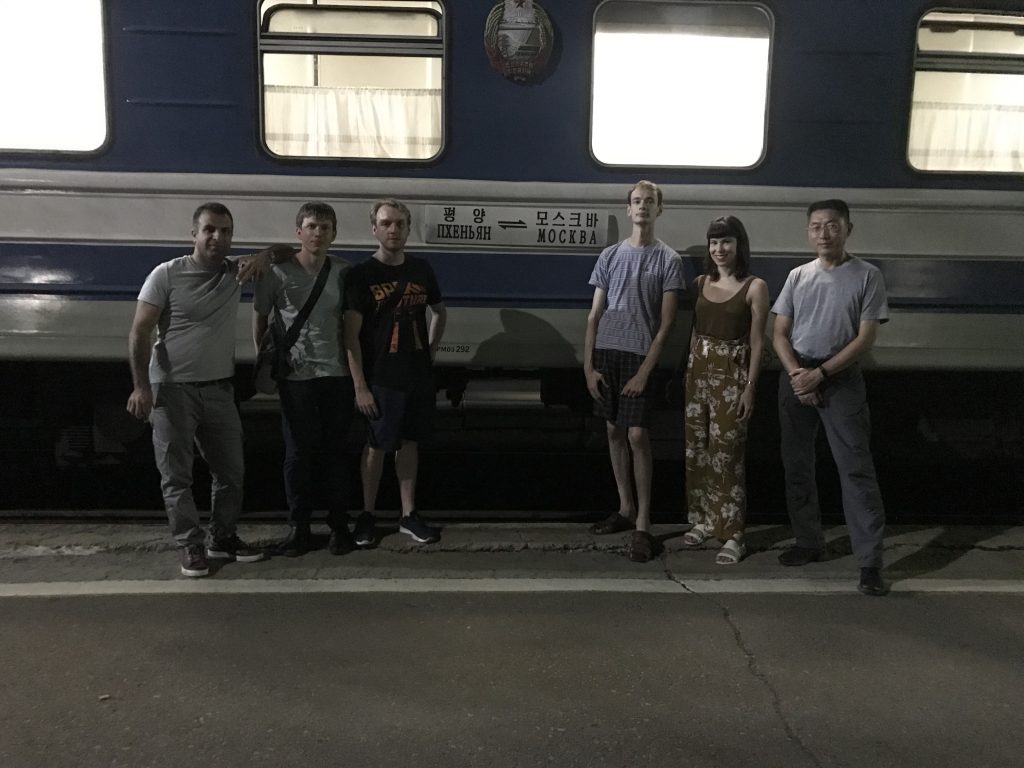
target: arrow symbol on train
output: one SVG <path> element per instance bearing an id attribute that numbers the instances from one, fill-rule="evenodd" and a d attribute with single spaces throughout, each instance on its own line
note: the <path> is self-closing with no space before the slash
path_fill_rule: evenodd
<path id="1" fill-rule="evenodd" d="M 503 229 L 515 229 L 526 228 L 527 224 L 520 219 L 515 221 L 498 221 L 499 226 Z"/>

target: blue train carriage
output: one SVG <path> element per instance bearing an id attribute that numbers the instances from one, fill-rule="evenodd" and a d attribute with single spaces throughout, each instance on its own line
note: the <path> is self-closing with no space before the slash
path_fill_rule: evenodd
<path id="1" fill-rule="evenodd" d="M 923 415 L 963 403 L 965 382 L 986 394 L 970 398 L 972 413 L 1019 413 L 1024 355 L 1024 274 L 1020 244 L 1024 218 L 1024 18 L 1017 0 L 947 3 L 871 1 L 521 0 L 487 3 L 398 0 L 152 0 L 49 0 L 45 48 L 26 32 L 0 53 L 0 95 L 9 108 L 0 130 L 0 362 L 4 392 L 0 421 L 12 446 L 79 461 L 116 458 L 140 433 L 122 411 L 128 388 L 126 339 L 140 283 L 155 264 L 188 251 L 188 220 L 197 202 L 223 200 L 236 215 L 236 252 L 292 238 L 294 211 L 307 199 L 326 199 L 340 214 L 335 252 L 358 261 L 373 251 L 367 208 L 375 197 L 398 196 L 413 210 L 409 249 L 434 263 L 450 308 L 450 324 L 437 363 L 455 395 L 478 380 L 508 375 L 533 379 L 547 403 L 582 402 L 580 367 L 591 269 L 600 248 L 628 235 L 624 198 L 634 180 L 651 177 L 666 193 L 658 235 L 686 256 L 688 276 L 698 273 L 706 223 L 724 212 L 740 216 L 751 233 L 756 269 L 776 296 L 789 269 L 809 258 L 803 210 L 812 199 L 841 195 L 851 203 L 856 230 L 850 247 L 885 271 L 893 314 L 869 361 L 901 405 L 912 404 Z M 39 9 L 5 2 L 0 25 L 33 30 Z M 240 305 L 237 359 L 252 361 L 248 304 Z M 684 312 L 664 363 L 675 366 L 685 346 L 690 323 Z"/>

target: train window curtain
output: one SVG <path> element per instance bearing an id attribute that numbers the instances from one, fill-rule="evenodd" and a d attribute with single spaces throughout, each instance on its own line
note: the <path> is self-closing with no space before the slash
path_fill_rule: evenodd
<path id="1" fill-rule="evenodd" d="M 287 156 L 404 159 L 430 159 L 440 150 L 441 117 L 441 89 L 392 89 L 265 86 L 265 134 L 268 147 L 277 154 Z"/>
<path id="2" fill-rule="evenodd" d="M 924 171 L 999 172 L 1024 173 L 1024 16 L 934 12 L 924 15 L 919 27 L 914 87 L 907 158 L 913 167 Z"/>
<path id="3" fill-rule="evenodd" d="M 307 3 L 265 2 L 260 36 L 264 142 L 269 150 L 279 156 L 427 161 L 439 155 L 443 146 L 444 46 L 442 6 L 438 3 L 396 0 L 365 0 L 357 5 L 311 0 Z"/>

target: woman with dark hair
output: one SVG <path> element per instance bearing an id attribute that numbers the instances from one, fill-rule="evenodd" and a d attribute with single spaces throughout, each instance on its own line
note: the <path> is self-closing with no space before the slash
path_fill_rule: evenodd
<path id="1" fill-rule="evenodd" d="M 756 385 L 760 373 L 769 305 L 767 283 L 751 274 L 749 237 L 741 221 L 732 215 L 713 219 L 707 231 L 706 273 L 695 280 L 696 299 L 685 389 L 686 482 L 688 499 L 688 517 L 693 526 L 683 537 L 688 546 L 699 546 L 712 537 L 724 542 L 714 561 L 722 566 L 738 563 L 746 554 L 743 538 L 746 512 L 745 457 L 747 426 L 753 411 Z"/>

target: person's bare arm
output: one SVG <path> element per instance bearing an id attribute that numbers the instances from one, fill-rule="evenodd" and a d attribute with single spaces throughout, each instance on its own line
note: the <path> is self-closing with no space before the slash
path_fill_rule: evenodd
<path id="1" fill-rule="evenodd" d="M 796 376 L 804 372 L 797 359 L 790 340 L 793 323 L 793 318 L 782 315 L 776 315 L 773 327 L 773 347 L 783 369 L 793 382 Z M 809 391 L 797 392 L 794 388 L 794 393 L 800 402 L 806 405 L 816 405 L 820 403 L 820 396 L 815 387 Z"/>
<path id="2" fill-rule="evenodd" d="M 876 320 L 865 320 L 860 323 L 857 336 L 824 364 L 814 369 L 801 369 L 791 374 L 791 381 L 795 392 L 799 395 L 804 392 L 815 390 L 830 376 L 838 373 L 856 362 L 873 347 L 880 321 Z"/>
<path id="3" fill-rule="evenodd" d="M 269 325 L 268 316 L 260 313 L 254 310 L 252 318 L 252 334 L 255 348 L 258 353 L 262 339 Z"/>
<path id="4" fill-rule="evenodd" d="M 237 269 L 237 279 L 239 283 L 257 280 L 265 274 L 272 264 L 279 264 L 291 260 L 298 251 L 292 245 L 282 244 L 275 244 L 255 253 L 241 256 L 236 259 Z"/>
<path id="5" fill-rule="evenodd" d="M 151 354 L 152 336 L 163 308 L 140 300 L 137 304 L 136 310 L 129 336 L 129 363 L 133 380 L 133 390 L 129 397 L 126 408 L 129 413 L 140 420 L 147 420 L 153 408 L 153 397 L 149 373 L 149 365 Z"/>
<path id="6" fill-rule="evenodd" d="M 584 355 L 583 364 L 587 388 L 592 398 L 600 402 L 604 400 L 600 390 L 600 385 L 603 381 L 603 375 L 593 367 L 593 358 L 598 327 L 607 305 L 607 292 L 600 288 L 595 288 L 591 309 L 588 315 L 584 344 Z"/>
<path id="7" fill-rule="evenodd" d="M 346 354 L 355 392 L 355 404 L 358 411 L 369 418 L 377 418 L 378 414 L 374 398 L 367 381 L 364 370 L 362 352 L 359 338 L 364 316 L 357 311 L 349 309 L 344 311 L 344 341 Z"/>
<path id="8" fill-rule="evenodd" d="M 737 415 L 740 421 L 746 421 L 752 416 L 757 385 L 762 367 L 765 331 L 769 308 L 768 290 L 765 281 L 755 277 L 747 295 L 751 310 L 750 345 L 750 359 L 748 367 L 748 380 L 745 388 L 741 395 Z"/>
<path id="9" fill-rule="evenodd" d="M 447 310 L 444 302 L 439 302 L 430 306 L 432 314 L 428 329 L 428 342 L 432 361 L 436 356 L 438 347 L 443 337 L 447 322 Z"/>

